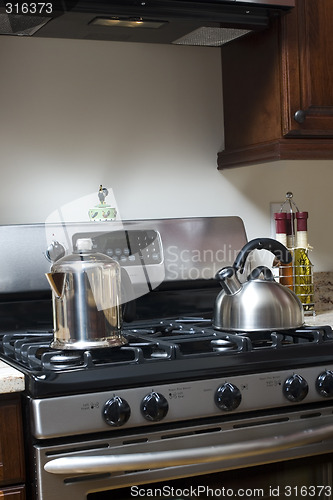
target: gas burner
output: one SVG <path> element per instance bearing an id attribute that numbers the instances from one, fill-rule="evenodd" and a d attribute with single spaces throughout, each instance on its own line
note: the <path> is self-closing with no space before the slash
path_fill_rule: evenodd
<path id="1" fill-rule="evenodd" d="M 221 338 L 217 339 L 215 339 L 211 341 L 211 346 L 213 351 L 216 352 L 228 352 L 234 349 L 235 349 L 235 343 L 229 340 Z"/>
<path id="2" fill-rule="evenodd" d="M 49 359 L 49 361 L 50 365 L 58 368 L 59 369 L 65 369 L 71 366 L 77 366 L 82 364 L 81 359 L 82 361 L 82 357 L 80 353 L 70 352 L 57 352 L 55 353 L 50 353 L 51 355 Z"/>
<path id="3" fill-rule="evenodd" d="M 78 360 L 80 360 L 81 356 L 73 352 L 65 353 L 62 352 L 57 354 L 52 355 L 51 360 L 52 363 L 57 364 L 68 364 L 77 363 Z"/>

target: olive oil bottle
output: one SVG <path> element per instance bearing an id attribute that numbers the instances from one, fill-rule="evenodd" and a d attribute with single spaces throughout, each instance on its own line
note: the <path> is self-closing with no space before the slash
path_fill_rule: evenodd
<path id="1" fill-rule="evenodd" d="M 296 236 L 296 245 L 293 252 L 294 272 L 294 290 L 300 299 L 303 305 L 304 312 L 313 313 L 314 309 L 313 269 L 313 267 L 309 257 L 309 251 L 307 227 L 308 212 L 296 212 L 297 229 Z"/>

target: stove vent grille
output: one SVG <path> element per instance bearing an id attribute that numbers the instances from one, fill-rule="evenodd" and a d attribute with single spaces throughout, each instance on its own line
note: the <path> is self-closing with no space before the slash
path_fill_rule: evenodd
<path id="1" fill-rule="evenodd" d="M 20 15 L 8 15 L 0 12 L 0 35 L 13 35 L 30 36 L 34 35 L 37 31 L 50 21 L 49 17 L 38 16 Z"/>
<path id="2" fill-rule="evenodd" d="M 201 27 L 188 34 L 174 41 L 173 44 L 186 45 L 211 46 L 221 46 L 226 43 L 230 41 L 243 36 L 251 32 L 251 30 L 240 29 L 226 28 L 205 27 Z"/>

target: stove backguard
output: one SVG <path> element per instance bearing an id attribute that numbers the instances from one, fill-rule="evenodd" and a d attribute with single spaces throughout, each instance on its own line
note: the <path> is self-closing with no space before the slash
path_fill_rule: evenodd
<path id="1" fill-rule="evenodd" d="M 0 330 L 36 327 L 47 328 L 52 325 L 52 315 L 51 294 L 45 273 L 49 272 L 52 263 L 48 257 L 61 254 L 59 248 L 67 254 L 72 252 L 79 237 L 91 237 L 96 250 L 117 259 L 122 267 L 126 270 L 133 286 L 136 303 L 136 320 L 161 317 L 172 317 L 192 314 L 196 315 L 211 314 L 214 300 L 221 287 L 214 278 L 216 272 L 222 267 L 232 264 L 236 256 L 247 240 L 242 220 L 237 217 L 208 217 L 198 218 L 127 221 L 20 225 L 0 226 L 0 238 L 2 242 L 0 249 Z"/>
<path id="2" fill-rule="evenodd" d="M 63 247 L 66 253 L 71 253 L 78 238 L 91 237 L 97 250 L 119 260 L 120 264 L 126 268 L 133 282 L 147 285 L 147 291 L 158 282 L 191 282 L 192 287 L 197 280 L 211 280 L 219 268 L 232 264 L 238 252 L 247 241 L 243 221 L 237 217 L 209 217 L 197 218 L 126 221 L 50 224 L 39 224 L 0 226 L 0 236 L 2 243 L 0 250 L 0 297 L 14 293 L 48 291 L 48 285 L 44 275 L 49 270 L 50 264 L 46 256 L 57 254 L 52 246 L 55 242 Z"/>

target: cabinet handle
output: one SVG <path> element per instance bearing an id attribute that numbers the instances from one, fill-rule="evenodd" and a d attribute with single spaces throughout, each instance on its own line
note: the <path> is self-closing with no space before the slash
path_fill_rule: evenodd
<path id="1" fill-rule="evenodd" d="M 301 124 L 304 123 L 304 122 L 306 118 L 306 112 L 302 110 L 297 110 L 294 115 L 294 119 L 297 123 Z"/>

